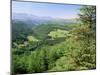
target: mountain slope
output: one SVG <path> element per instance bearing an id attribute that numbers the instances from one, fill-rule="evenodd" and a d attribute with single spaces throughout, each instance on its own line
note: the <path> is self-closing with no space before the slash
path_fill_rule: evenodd
<path id="1" fill-rule="evenodd" d="M 45 17 L 36 16 L 31 14 L 19 13 L 13 13 L 12 16 L 12 20 L 18 21 L 22 21 L 25 22 L 30 25 L 38 25 L 42 24 L 51 23 L 56 24 L 54 23 L 59 24 L 65 25 L 63 24 L 69 24 L 76 23 L 76 20 L 74 19 L 65 19 L 55 18 L 44 16 Z"/>

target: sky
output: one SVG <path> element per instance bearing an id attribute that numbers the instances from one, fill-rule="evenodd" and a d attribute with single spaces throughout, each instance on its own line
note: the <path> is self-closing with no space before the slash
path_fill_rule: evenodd
<path id="1" fill-rule="evenodd" d="M 79 11 L 78 9 L 82 6 L 79 5 L 75 5 L 65 4 L 60 4 L 48 3 L 44 3 L 30 2 L 24 2 L 12 1 L 12 13 L 24 13 L 33 15 L 37 16 L 46 17 L 59 18 L 68 19 L 77 18 L 78 16 L 76 15 L 80 12 Z"/>

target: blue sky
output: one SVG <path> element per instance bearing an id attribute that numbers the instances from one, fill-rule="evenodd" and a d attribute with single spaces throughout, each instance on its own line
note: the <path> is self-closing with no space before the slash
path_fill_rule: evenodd
<path id="1" fill-rule="evenodd" d="M 79 11 L 78 9 L 82 6 L 78 5 L 74 5 L 62 4 L 54 4 L 48 3 L 50 4 L 46 3 L 42 3 L 30 2 L 23 2 L 13 1 L 12 4 L 12 13 L 25 13 L 32 14 L 38 16 L 44 17 L 44 16 L 48 17 L 57 18 L 62 18 L 67 19 L 76 18 Z"/>

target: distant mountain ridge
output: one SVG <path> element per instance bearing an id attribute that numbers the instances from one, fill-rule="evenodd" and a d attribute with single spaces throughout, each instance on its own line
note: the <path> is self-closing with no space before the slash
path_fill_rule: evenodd
<path id="1" fill-rule="evenodd" d="M 12 13 L 12 20 L 17 21 L 22 21 L 26 23 L 32 25 L 30 24 L 39 25 L 45 23 L 51 22 L 52 23 L 58 23 L 65 24 L 68 23 L 66 24 L 71 23 L 76 23 L 76 20 L 74 19 L 62 19 L 58 18 L 58 19 L 50 17 L 44 17 L 36 16 L 31 14 L 21 13 Z"/>

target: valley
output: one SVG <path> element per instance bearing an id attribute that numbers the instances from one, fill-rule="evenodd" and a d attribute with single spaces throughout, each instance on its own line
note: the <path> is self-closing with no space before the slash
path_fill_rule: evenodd
<path id="1" fill-rule="evenodd" d="M 77 18 L 67 19 L 58 18 L 54 18 L 46 16 L 36 16 L 31 14 L 21 13 L 12 13 L 12 55 L 12 70 L 13 74 L 22 74 L 41 73 L 65 71 L 71 71 L 88 70 L 95 69 L 96 67 L 96 33 L 95 16 L 94 18 L 95 12 L 95 7 L 93 6 L 88 7 L 83 6 L 80 10 L 78 21 Z M 92 16 L 87 15 L 87 13 L 84 9 L 91 10 L 91 13 L 88 14 L 92 15 Z M 84 16 L 87 16 L 87 17 L 84 18 Z M 87 18 L 88 16 L 89 16 L 89 18 Z"/>

